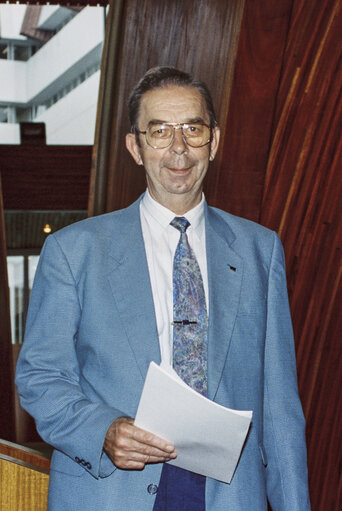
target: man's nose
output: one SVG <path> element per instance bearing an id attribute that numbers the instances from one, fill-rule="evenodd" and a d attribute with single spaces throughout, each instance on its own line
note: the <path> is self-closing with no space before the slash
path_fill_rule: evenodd
<path id="1" fill-rule="evenodd" d="M 177 154 L 181 154 L 187 151 L 187 145 L 185 141 L 184 140 L 182 130 L 183 129 L 179 128 L 174 130 L 174 138 L 170 148 L 171 148 L 171 150 Z"/>

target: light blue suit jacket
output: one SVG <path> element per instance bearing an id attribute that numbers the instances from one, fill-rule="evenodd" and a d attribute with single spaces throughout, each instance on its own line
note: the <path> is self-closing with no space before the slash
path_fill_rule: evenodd
<path id="1" fill-rule="evenodd" d="M 162 464 L 149 465 L 142 471 L 124 471 L 116 468 L 101 449 L 108 427 L 119 416 L 135 416 L 145 377 L 150 361 L 161 362 L 154 308 L 137 202 L 126 209 L 80 222 L 49 236 L 42 251 L 37 271 L 28 314 L 26 336 L 17 367 L 16 382 L 23 407 L 35 418 L 40 436 L 55 447 L 51 468 L 49 498 L 49 511 L 152 511 L 155 497 L 150 485 L 158 485 Z M 275 511 L 308 511 L 310 507 L 308 495 L 304 420 L 297 390 L 294 344 L 288 303 L 282 246 L 276 234 L 256 224 L 207 206 L 205 212 L 209 291 L 208 397 L 224 406 L 253 411 L 253 422 L 236 471 L 230 485 L 206 478 L 206 510 L 211 511 L 267 511 L 267 497 Z"/>

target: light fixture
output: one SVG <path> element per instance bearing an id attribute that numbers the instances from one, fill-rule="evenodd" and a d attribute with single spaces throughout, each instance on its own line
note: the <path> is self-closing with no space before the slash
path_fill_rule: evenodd
<path id="1" fill-rule="evenodd" d="M 45 224 L 44 229 L 43 227 L 43 232 L 46 234 L 50 234 L 52 230 L 51 226 L 49 224 Z"/>

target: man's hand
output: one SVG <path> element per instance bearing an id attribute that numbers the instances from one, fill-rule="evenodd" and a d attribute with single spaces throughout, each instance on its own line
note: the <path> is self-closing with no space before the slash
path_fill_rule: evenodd
<path id="1" fill-rule="evenodd" d="M 177 454 L 173 445 L 153 434 L 134 426 L 134 419 L 127 417 L 120 417 L 114 421 L 108 429 L 104 443 L 104 450 L 118 469 L 142 470 L 146 464 L 164 462 L 176 458 Z"/>

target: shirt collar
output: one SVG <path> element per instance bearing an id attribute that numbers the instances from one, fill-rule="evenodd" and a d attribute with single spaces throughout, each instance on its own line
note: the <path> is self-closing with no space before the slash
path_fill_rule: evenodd
<path id="1" fill-rule="evenodd" d="M 177 215 L 173 212 L 153 199 L 147 188 L 141 202 L 143 207 L 148 214 L 152 216 L 155 221 L 163 228 L 167 228 L 173 219 Z M 205 198 L 202 192 L 202 198 L 200 203 L 183 215 L 191 224 L 189 228 L 195 231 L 199 238 L 201 237 L 204 231 L 204 212 Z"/>

